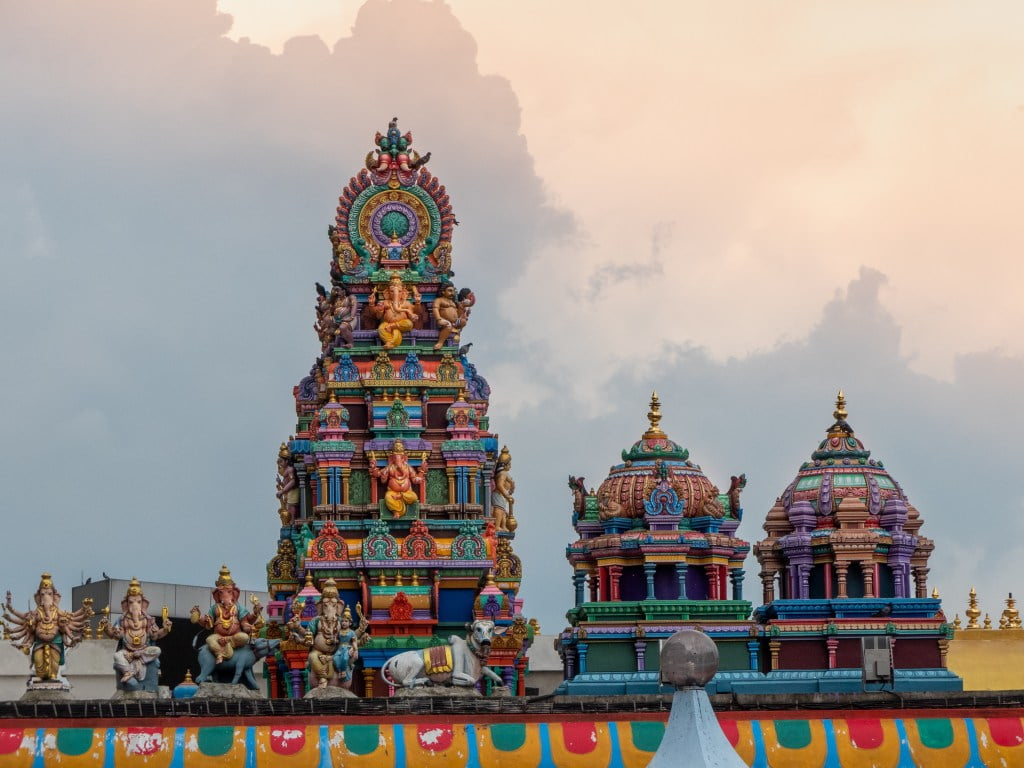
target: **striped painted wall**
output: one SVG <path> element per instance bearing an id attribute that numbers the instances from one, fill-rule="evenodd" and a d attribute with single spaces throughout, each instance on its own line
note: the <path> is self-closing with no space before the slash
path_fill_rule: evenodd
<path id="1" fill-rule="evenodd" d="M 310 725 L 293 719 L 276 724 L 185 726 L 174 720 L 151 726 L 77 727 L 0 727 L 0 768 L 101 766 L 105 768 L 249 768 L 298 766 L 311 768 L 643 768 L 660 742 L 665 724 L 659 720 L 582 721 L 458 724 L 442 722 L 374 723 Z M 1024 767 L 1024 723 L 1020 717 L 956 717 L 812 719 L 735 719 L 726 714 L 720 719 L 725 733 L 745 762 L 758 768 L 854 768 L 859 765 L 880 768 L 976 768 L 980 766 Z"/>

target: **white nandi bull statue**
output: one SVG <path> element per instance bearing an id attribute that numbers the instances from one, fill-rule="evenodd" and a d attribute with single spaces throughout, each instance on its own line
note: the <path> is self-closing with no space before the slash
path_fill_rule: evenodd
<path id="1" fill-rule="evenodd" d="M 413 688 L 430 684 L 474 687 L 484 674 L 499 686 L 505 686 L 504 681 L 486 665 L 493 637 L 503 635 L 507 628 L 496 629 L 493 620 L 476 620 L 466 626 L 468 631 L 466 639 L 450 635 L 448 645 L 430 647 L 420 651 L 406 651 L 391 657 L 381 669 L 381 677 L 388 685 L 407 688 Z"/>

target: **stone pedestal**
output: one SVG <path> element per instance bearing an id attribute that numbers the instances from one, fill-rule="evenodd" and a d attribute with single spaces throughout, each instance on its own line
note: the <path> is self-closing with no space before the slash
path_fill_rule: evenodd
<path id="1" fill-rule="evenodd" d="M 357 695 L 348 689 L 335 686 L 328 686 L 323 688 L 317 687 L 310 690 L 305 694 L 303 698 L 308 699 L 329 699 L 352 698 L 358 698 Z"/>
<path id="2" fill-rule="evenodd" d="M 199 699 L 261 699 L 265 697 L 258 691 L 250 689 L 242 685 L 238 684 L 202 682 L 193 697 Z"/>

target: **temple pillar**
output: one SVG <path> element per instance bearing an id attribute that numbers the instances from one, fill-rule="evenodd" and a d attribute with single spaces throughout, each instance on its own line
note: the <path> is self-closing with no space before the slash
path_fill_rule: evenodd
<path id="1" fill-rule="evenodd" d="M 303 698 L 305 691 L 305 687 L 303 681 L 303 669 L 299 668 L 297 669 L 290 669 L 289 673 L 291 680 L 292 698 L 299 699 Z"/>
<path id="2" fill-rule="evenodd" d="M 586 576 L 585 572 L 581 570 L 573 571 L 572 579 L 575 595 L 575 605 L 578 607 L 584 603 L 584 584 Z"/>
<path id="3" fill-rule="evenodd" d="M 871 599 L 876 597 L 875 590 L 874 568 L 870 564 L 866 564 L 862 562 L 861 565 L 864 581 L 864 586 L 865 598 Z"/>
<path id="4" fill-rule="evenodd" d="M 341 503 L 344 505 L 350 504 L 350 485 L 351 467 L 344 467 L 341 469 L 342 495 L 342 499 Z"/>
<path id="5" fill-rule="evenodd" d="M 456 485 L 455 468 L 449 465 L 446 470 L 449 492 L 449 503 L 453 504 L 457 503 Z M 491 515 L 491 510 L 487 509 L 485 512 L 485 516 Z"/>
<path id="6" fill-rule="evenodd" d="M 364 667 L 363 672 L 364 692 L 364 696 L 368 698 L 374 697 L 374 683 L 377 670 Z"/>
<path id="7" fill-rule="evenodd" d="M 824 594 L 826 599 L 832 599 L 833 597 L 832 579 L 833 571 L 833 567 L 831 563 L 824 563 L 823 567 L 824 575 Z"/>
<path id="8" fill-rule="evenodd" d="M 675 567 L 676 575 L 679 587 L 679 595 L 678 599 L 683 600 L 688 599 L 686 581 L 688 565 L 686 561 L 683 560 L 675 563 Z"/>
<path id="9" fill-rule="evenodd" d="M 636 663 L 636 668 L 639 673 L 645 671 L 645 663 L 646 641 L 642 640 L 637 640 L 634 644 Z"/>
<path id="10" fill-rule="evenodd" d="M 588 644 L 581 642 L 577 644 L 577 648 L 579 668 L 579 674 L 586 674 L 586 665 L 588 648 Z"/>
<path id="11" fill-rule="evenodd" d="M 759 575 L 762 583 L 763 597 L 763 603 L 766 604 L 772 603 L 775 599 L 775 572 L 761 571 Z"/>
<path id="12" fill-rule="evenodd" d="M 477 493 L 477 468 L 470 468 L 468 472 L 469 494 L 469 504 L 476 505 L 478 496 Z M 425 482 L 420 485 L 425 489 Z M 425 495 L 421 502 L 425 503 Z"/>
<path id="13" fill-rule="evenodd" d="M 949 638 L 943 637 L 938 640 L 938 646 L 940 654 L 940 667 L 945 669 L 947 666 L 947 658 L 949 643 Z"/>
<path id="14" fill-rule="evenodd" d="M 835 564 L 837 583 L 837 598 L 844 599 L 848 598 L 847 591 L 847 574 L 850 563 L 843 561 L 837 561 Z"/>
<path id="15" fill-rule="evenodd" d="M 811 568 L 811 564 L 801 564 L 797 567 L 798 589 L 798 594 L 800 599 L 809 599 L 809 579 Z"/>
<path id="16" fill-rule="evenodd" d="M 743 600 L 743 584 L 745 577 L 745 573 L 743 568 L 731 568 L 729 572 L 732 588 L 732 600 Z"/>
<path id="17" fill-rule="evenodd" d="M 575 648 L 572 646 L 567 646 L 565 649 L 565 679 L 570 680 L 575 677 L 577 653 Z"/>
<path id="18" fill-rule="evenodd" d="M 749 669 L 752 671 L 759 671 L 759 641 L 755 640 L 747 641 L 747 643 L 749 662 Z"/>
<path id="19" fill-rule="evenodd" d="M 516 695 L 522 697 L 526 695 L 525 690 L 527 659 L 521 656 L 516 662 L 516 670 L 517 674 L 516 679 Z"/>
<path id="20" fill-rule="evenodd" d="M 614 602 L 620 600 L 620 580 L 623 566 L 619 565 L 609 565 L 608 569 L 610 580 L 610 594 L 609 599 Z"/>
<path id="21" fill-rule="evenodd" d="M 781 644 L 781 640 L 774 639 L 769 642 L 770 658 L 770 671 L 773 671 L 779 668 L 779 660 Z"/>
<path id="22" fill-rule="evenodd" d="M 927 576 L 930 569 L 926 567 L 921 566 L 913 568 L 913 575 L 915 587 L 915 597 L 920 598 L 928 598 L 927 587 Z"/>
<path id="23" fill-rule="evenodd" d="M 300 518 L 305 519 L 310 518 L 311 500 L 311 491 L 309 486 L 308 477 L 304 463 L 300 463 L 294 466 L 296 473 L 296 479 L 300 490 L 299 499 L 299 510 L 298 514 Z"/>
<path id="24" fill-rule="evenodd" d="M 646 600 L 655 600 L 655 581 L 656 563 L 645 563 L 643 567 L 646 579 Z"/>
<path id="25" fill-rule="evenodd" d="M 592 566 L 588 573 L 588 582 L 590 602 L 597 602 L 599 598 L 599 568 Z"/>
<path id="26" fill-rule="evenodd" d="M 828 637 L 826 642 L 828 657 L 828 669 L 835 669 L 837 666 L 836 656 L 839 643 L 839 639 L 835 637 Z"/>
<path id="27" fill-rule="evenodd" d="M 318 495 L 318 501 L 319 505 L 326 505 L 332 503 L 330 488 L 330 469 L 326 467 L 318 468 L 319 484 L 320 491 Z"/>
<path id="28" fill-rule="evenodd" d="M 719 594 L 718 568 L 714 565 L 706 565 L 704 568 L 708 584 L 708 600 L 716 600 L 720 599 Z"/>

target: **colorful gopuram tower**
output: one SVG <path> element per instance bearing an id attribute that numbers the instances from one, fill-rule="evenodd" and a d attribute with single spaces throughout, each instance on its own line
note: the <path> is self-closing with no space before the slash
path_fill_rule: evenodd
<path id="1" fill-rule="evenodd" d="M 314 617 L 320 588 L 329 577 L 349 610 L 369 622 L 369 642 L 360 649 L 354 691 L 362 695 L 388 695 L 377 673 L 387 659 L 399 652 L 441 644 L 475 618 L 487 618 L 508 629 L 494 641 L 488 662 L 522 695 L 528 646 L 535 629 L 523 618 L 518 593 L 523 567 L 512 546 L 517 525 L 508 449 L 502 449 L 488 422 L 489 386 L 468 358 L 468 345 L 459 347 L 475 298 L 471 291 L 451 283 L 452 235 L 455 219 L 446 189 L 425 167 L 430 155 L 413 151 L 411 133 L 401 134 L 394 118 L 361 169 L 340 194 L 335 224 L 330 227 L 330 289 L 317 283 L 316 325 L 321 353 L 294 390 L 297 425 L 277 455 L 281 526 L 276 555 L 268 563 L 270 635 L 287 636 L 283 628 L 298 604 L 303 620 Z M 306 692 L 306 648 L 285 638 L 279 663 L 268 665 L 272 695 L 299 697 Z"/>
<path id="2" fill-rule="evenodd" d="M 840 391 L 828 433 L 769 512 L 763 527 L 769 536 L 753 549 L 761 568 L 764 604 L 755 614 L 765 625 L 769 671 L 760 687 L 744 685 L 742 691 L 784 692 L 859 691 L 862 687 L 862 637 L 885 637 L 891 648 L 896 690 L 961 690 L 962 680 L 946 669 L 946 653 L 953 630 L 943 614 L 938 596 L 927 596 L 928 561 L 934 542 L 918 534 L 922 524 L 918 510 L 909 502 L 901 487 L 869 452 L 848 423 L 844 395 Z"/>
<path id="3" fill-rule="evenodd" d="M 622 451 L 622 463 L 614 466 L 596 492 L 587 492 L 582 478 L 570 477 L 573 500 L 572 523 L 580 538 L 565 549 L 572 568 L 576 606 L 566 614 L 572 624 L 557 639 L 566 679 L 559 691 L 572 694 L 623 694 L 659 692 L 659 644 L 681 628 L 699 626 L 718 644 L 721 666 L 709 690 L 728 691 L 734 681 L 760 677 L 758 630 L 750 618 L 751 603 L 743 599 L 743 562 L 751 546 L 734 535 L 743 514 L 739 502 L 745 476 L 733 477 L 728 493 L 722 493 L 689 458 L 689 453 L 661 430 L 660 404 L 656 392 L 650 401 L 649 428 L 631 448 Z"/>

